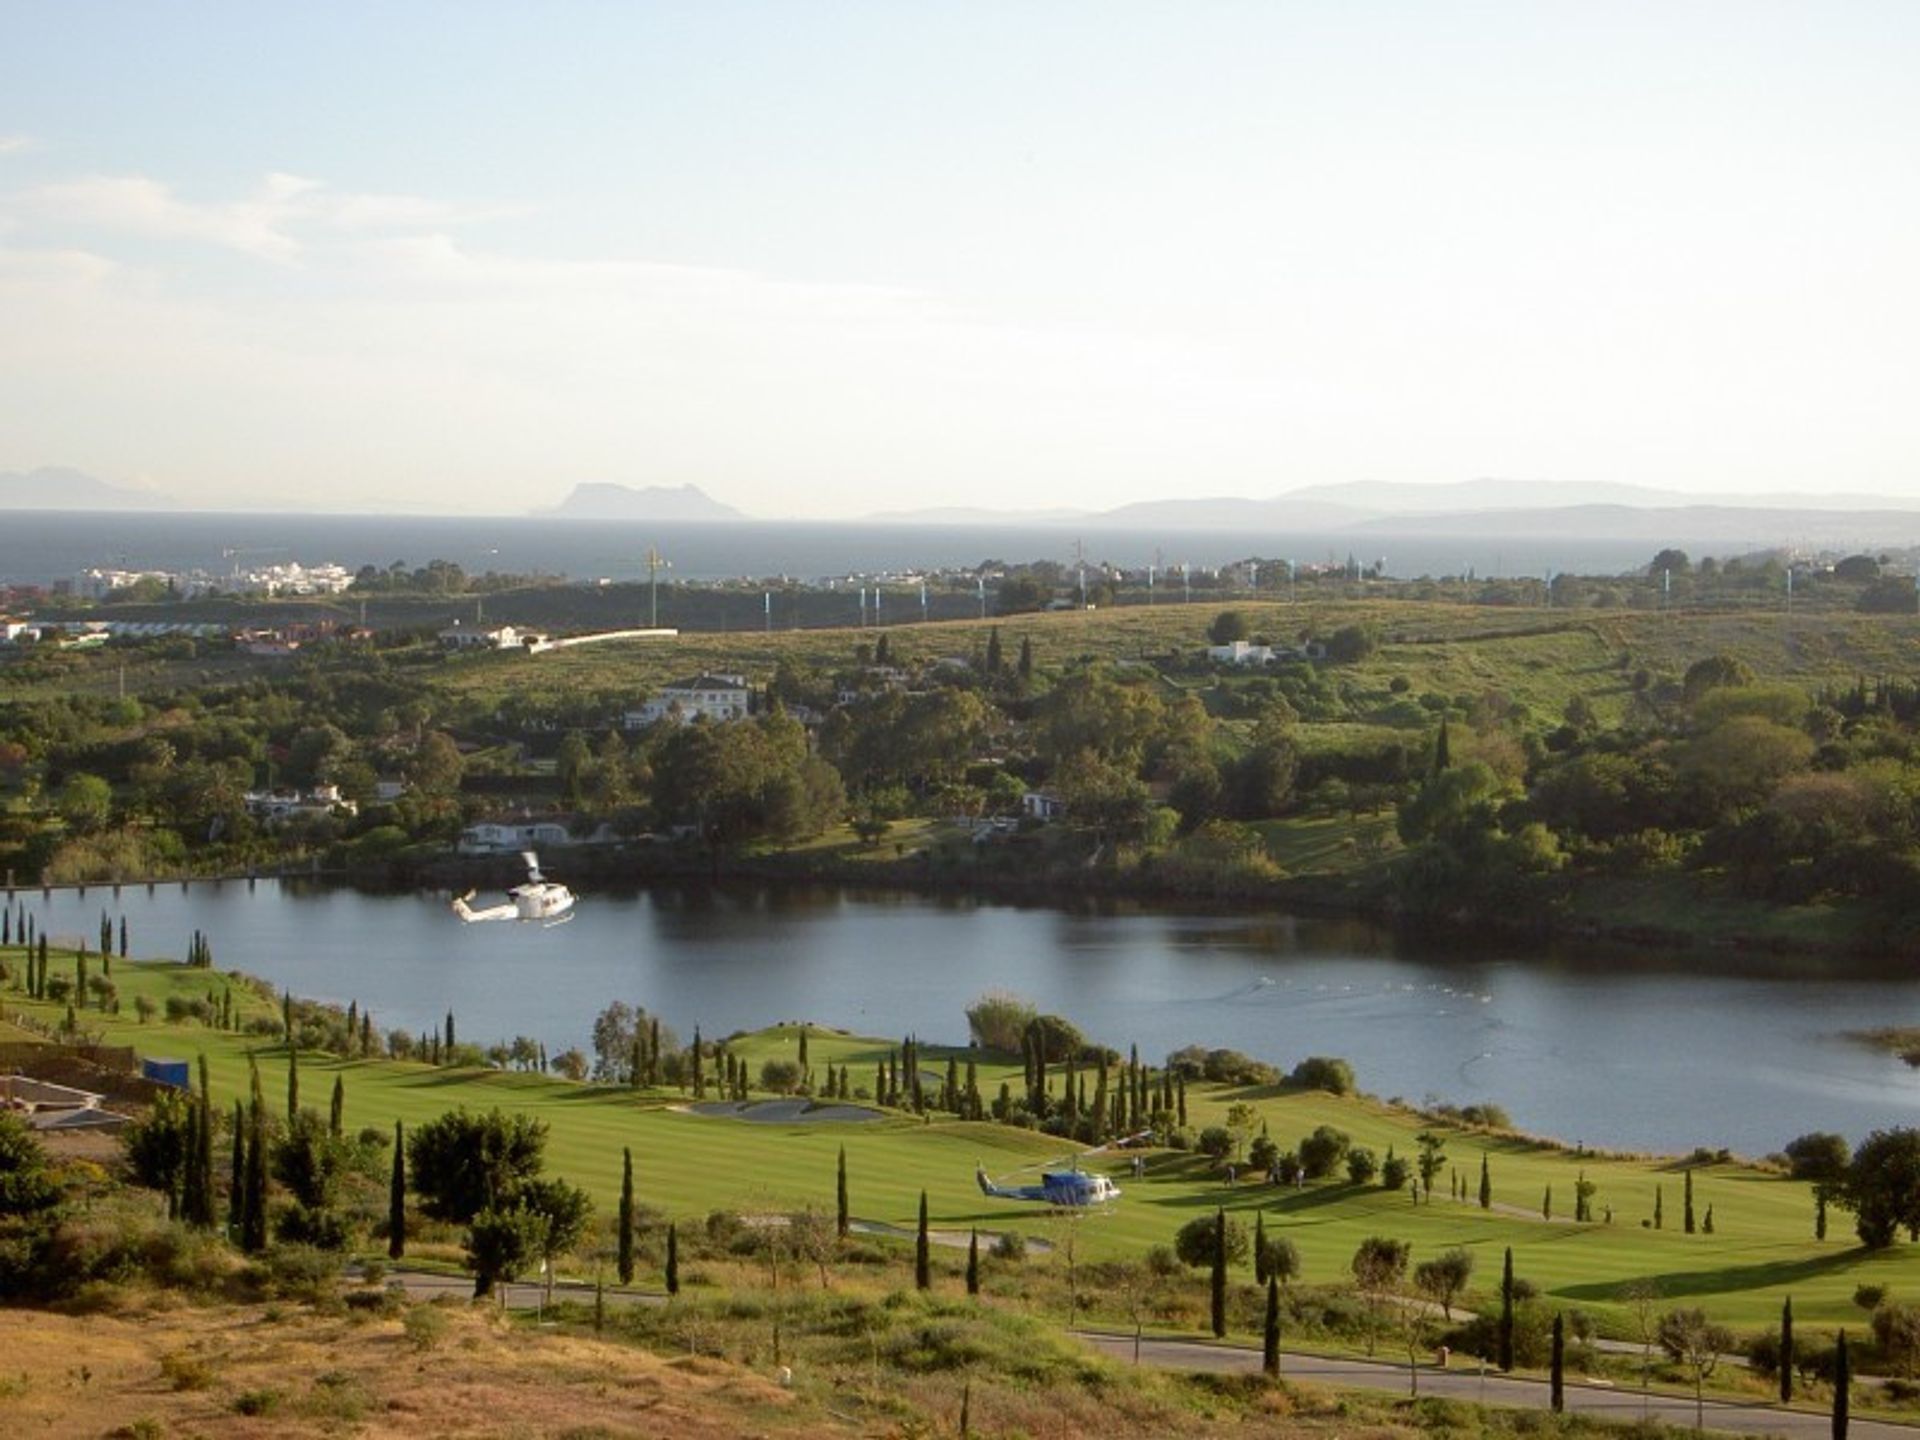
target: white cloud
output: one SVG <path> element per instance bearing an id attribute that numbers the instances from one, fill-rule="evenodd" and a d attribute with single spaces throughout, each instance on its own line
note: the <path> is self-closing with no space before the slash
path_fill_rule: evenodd
<path id="1" fill-rule="evenodd" d="M 23 153 L 36 148 L 37 142 L 32 136 L 17 134 L 0 134 L 0 156 Z"/>
<path id="2" fill-rule="evenodd" d="M 267 175 L 249 196 L 235 201 L 203 202 L 182 198 L 170 186 L 144 176 L 94 175 L 37 187 L 15 196 L 15 209 L 41 221 L 158 239 L 187 240 L 282 263 L 299 260 L 316 233 L 400 232 L 453 224 L 481 215 L 416 196 L 340 192 L 317 180 L 276 171 Z"/>

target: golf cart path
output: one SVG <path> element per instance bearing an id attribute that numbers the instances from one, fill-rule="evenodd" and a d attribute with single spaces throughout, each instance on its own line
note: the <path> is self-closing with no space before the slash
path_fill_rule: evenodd
<path id="1" fill-rule="evenodd" d="M 1471 1370 L 1462 1363 L 1446 1370 L 1424 1363 L 1418 1369 L 1419 1394 L 1516 1408 L 1549 1409 L 1549 1385 L 1543 1380 L 1480 1372 L 1476 1362 Z M 1632 1388 L 1570 1382 L 1564 1386 L 1566 1411 L 1628 1424 L 1645 1416 L 1676 1428 L 1691 1428 L 1695 1422 L 1695 1402 L 1688 1396 L 1656 1392 L 1646 1397 Z M 1803 1410 L 1709 1399 L 1704 1404 L 1705 1427 L 1723 1432 L 1787 1437 L 1791 1440 L 1830 1440 L 1833 1420 L 1826 1410 Z M 1408 1395 L 1409 1373 L 1406 1363 L 1285 1353 L 1281 1365 L 1284 1380 Z M 1232 1374 L 1259 1373 L 1261 1353 L 1250 1348 L 1197 1341 L 1144 1338 L 1140 1343 L 1140 1362 L 1162 1368 Z M 1920 1427 L 1854 1417 L 1848 1434 L 1861 1440 L 1920 1440 Z M 1079 1337 L 1102 1355 L 1131 1362 L 1135 1343 L 1131 1335 L 1078 1330 Z"/>

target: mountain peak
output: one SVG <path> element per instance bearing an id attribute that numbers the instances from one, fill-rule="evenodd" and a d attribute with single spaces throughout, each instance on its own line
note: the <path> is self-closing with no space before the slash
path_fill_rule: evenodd
<path id="1" fill-rule="evenodd" d="M 696 485 L 634 487 L 612 482 L 582 482 L 557 506 L 533 513 L 562 518 L 679 521 L 727 521 L 747 518 L 740 510 L 713 499 Z"/>

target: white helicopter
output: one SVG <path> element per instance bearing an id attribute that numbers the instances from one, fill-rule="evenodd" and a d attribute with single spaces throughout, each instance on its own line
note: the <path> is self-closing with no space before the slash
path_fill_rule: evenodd
<path id="1" fill-rule="evenodd" d="M 1002 1185 L 989 1178 L 983 1165 L 976 1167 L 976 1181 L 987 1198 L 1041 1203 L 1057 1209 L 1100 1206 L 1119 1199 L 1123 1192 L 1107 1176 L 1087 1172 L 1077 1163 L 1082 1158 L 1150 1139 L 1151 1131 L 1121 1137 L 1068 1158 L 1068 1169 L 1042 1172 L 1040 1185 Z"/>
<path id="2" fill-rule="evenodd" d="M 506 902 L 476 910 L 468 904 L 474 892 L 455 898 L 452 903 L 453 912 L 465 923 L 500 921 L 537 921 L 553 924 L 569 919 L 577 898 L 567 886 L 546 879 L 540 870 L 537 855 L 532 852 L 521 852 L 527 866 L 528 878 L 526 883 L 508 890 Z"/>

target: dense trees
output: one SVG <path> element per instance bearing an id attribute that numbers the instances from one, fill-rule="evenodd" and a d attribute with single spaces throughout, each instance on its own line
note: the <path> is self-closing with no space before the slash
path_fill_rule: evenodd
<path id="1" fill-rule="evenodd" d="M 1920 1234 L 1920 1130 L 1901 1128 L 1874 1132 L 1854 1152 L 1834 1199 L 1855 1214 L 1857 1232 L 1863 1245 L 1875 1249 L 1891 1246 L 1901 1230 Z"/>

